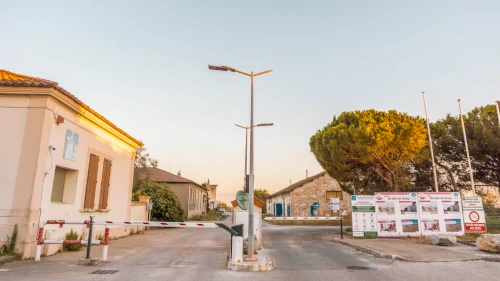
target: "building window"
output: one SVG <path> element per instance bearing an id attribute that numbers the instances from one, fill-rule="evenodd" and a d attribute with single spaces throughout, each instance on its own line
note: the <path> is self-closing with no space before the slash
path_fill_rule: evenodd
<path id="1" fill-rule="evenodd" d="M 57 166 L 55 169 L 51 197 L 51 202 L 58 203 L 73 204 L 75 201 L 76 189 L 78 177 L 78 171 L 74 170 L 67 169 Z"/>
<path id="2" fill-rule="evenodd" d="M 110 176 L 112 163 L 109 159 L 105 159 L 103 165 L 101 184 L 100 196 L 99 199 L 99 209 L 107 209 L 108 205 L 108 198 L 110 182 Z"/>
<path id="3" fill-rule="evenodd" d="M 343 195 L 342 191 L 326 191 L 326 200 L 329 201 L 331 197 L 332 198 L 339 198 L 339 200 L 343 200 Z"/>
<path id="4" fill-rule="evenodd" d="M 86 185 L 85 194 L 84 209 L 94 209 L 95 201 L 95 197 L 97 181 L 99 158 L 99 156 L 92 154 L 90 156 L 89 166 L 87 176 L 87 181 Z"/>

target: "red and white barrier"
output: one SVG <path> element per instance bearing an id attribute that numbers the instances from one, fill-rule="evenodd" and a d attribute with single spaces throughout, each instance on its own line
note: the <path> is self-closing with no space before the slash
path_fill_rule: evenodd
<path id="1" fill-rule="evenodd" d="M 267 217 L 263 219 L 266 220 L 340 220 L 340 217 Z"/>
<path id="2" fill-rule="evenodd" d="M 59 224 L 61 228 L 65 224 L 87 224 L 87 227 L 89 227 L 88 221 L 85 223 L 81 221 L 63 221 L 59 220 L 57 221 L 46 221 L 41 223 L 39 230 L 37 244 L 35 257 L 35 261 L 40 261 L 41 251 L 41 246 L 44 244 L 57 244 L 70 245 L 74 244 L 87 245 L 89 240 L 44 240 L 43 238 L 44 226 L 47 224 Z M 102 240 L 92 240 L 91 243 L 93 245 L 103 245 L 102 262 L 107 260 L 108 247 L 109 239 L 109 226 L 105 224 L 105 231 L 104 236 Z"/>
<path id="3" fill-rule="evenodd" d="M 219 226 L 215 223 L 184 222 L 168 222 L 146 221 L 123 221 L 101 220 L 92 221 L 93 225 L 105 225 L 105 234 L 103 240 L 92 240 L 92 245 L 103 245 L 102 262 L 107 260 L 109 237 L 109 226 L 113 225 L 148 226 L 153 227 L 161 227 L 168 228 L 172 227 L 181 228 L 218 228 Z M 65 224 L 85 224 L 88 228 L 90 225 L 90 220 L 48 220 L 40 223 L 36 250 L 35 261 L 40 261 L 41 251 L 41 246 L 44 244 L 77 244 L 88 245 L 88 240 L 44 240 L 43 237 L 45 225 L 59 225 L 60 229 Z"/>

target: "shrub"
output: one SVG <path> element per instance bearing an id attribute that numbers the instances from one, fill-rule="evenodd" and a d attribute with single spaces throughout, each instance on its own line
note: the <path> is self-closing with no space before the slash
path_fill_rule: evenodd
<path id="1" fill-rule="evenodd" d="M 65 239 L 68 240 L 82 240 L 83 238 L 83 236 L 82 235 L 78 236 L 78 233 L 72 229 L 71 228 L 70 232 L 65 234 Z M 80 250 L 83 246 L 80 244 L 67 244 L 63 246 L 66 249 L 70 251 L 76 251 Z"/>
<path id="2" fill-rule="evenodd" d="M 151 196 L 153 203 L 153 208 L 151 212 L 152 219 L 158 221 L 165 221 L 178 222 L 183 221 L 184 210 L 183 210 L 178 198 L 174 192 L 170 188 L 167 184 L 162 184 L 153 182 L 149 180 L 145 180 L 143 181 L 139 181 L 136 186 L 135 191 L 133 194 L 135 201 L 141 195 L 146 195 Z"/>
<path id="3" fill-rule="evenodd" d="M 7 236 L 7 240 L 5 244 L 1 247 L 0 252 L 0 256 L 3 255 L 8 255 L 13 254 L 15 250 L 15 246 L 17 241 L 18 235 L 18 226 L 19 225 L 15 224 L 13 232 L 11 237 Z"/>

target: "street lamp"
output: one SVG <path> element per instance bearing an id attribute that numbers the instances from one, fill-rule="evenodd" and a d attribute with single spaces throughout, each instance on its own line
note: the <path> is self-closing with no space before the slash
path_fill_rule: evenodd
<path id="1" fill-rule="evenodd" d="M 247 187 L 247 179 L 248 175 L 247 170 L 247 165 L 248 145 L 248 129 L 251 127 L 247 126 L 243 126 L 238 124 L 234 124 L 238 127 L 245 129 L 246 133 L 245 152 L 245 178 L 244 176 L 245 184 L 245 192 L 248 192 Z M 271 126 L 275 125 L 272 123 L 262 123 L 260 124 L 255 125 L 252 127 Z"/>
<path id="2" fill-rule="evenodd" d="M 268 70 L 257 73 L 252 72 L 248 73 L 226 66 L 218 66 L 208 65 L 209 70 L 228 71 L 235 72 L 251 77 L 251 102 L 250 125 L 250 151 L 249 192 L 249 211 L 248 234 L 248 254 L 247 261 L 256 261 L 256 258 L 254 257 L 253 244 L 253 236 L 254 228 L 253 224 L 254 196 L 254 158 L 253 160 L 254 152 L 254 142 L 253 144 L 254 135 L 253 131 L 254 127 L 254 105 L 254 77 L 256 77 L 270 72 L 273 70 Z"/>

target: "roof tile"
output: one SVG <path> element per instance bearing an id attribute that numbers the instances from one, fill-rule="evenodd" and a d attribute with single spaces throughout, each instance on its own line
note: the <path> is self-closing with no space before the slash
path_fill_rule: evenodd
<path id="1" fill-rule="evenodd" d="M 296 188 L 300 187 L 307 183 L 312 181 L 326 174 L 326 171 L 324 171 L 320 173 L 307 178 L 291 185 L 283 189 L 268 196 L 267 198 L 270 198 L 280 194 L 292 191 Z"/>
<path id="2" fill-rule="evenodd" d="M 48 88 L 52 88 L 57 90 L 62 93 L 68 97 L 76 103 L 95 115 L 102 120 L 115 129 L 129 138 L 133 141 L 140 146 L 144 145 L 142 142 L 134 138 L 124 131 L 115 125 L 110 121 L 85 104 L 75 96 L 63 88 L 59 86 L 57 82 L 52 81 L 36 77 L 29 76 L 12 72 L 7 70 L 0 69 L 0 86 L 9 87 L 31 87 Z"/>

